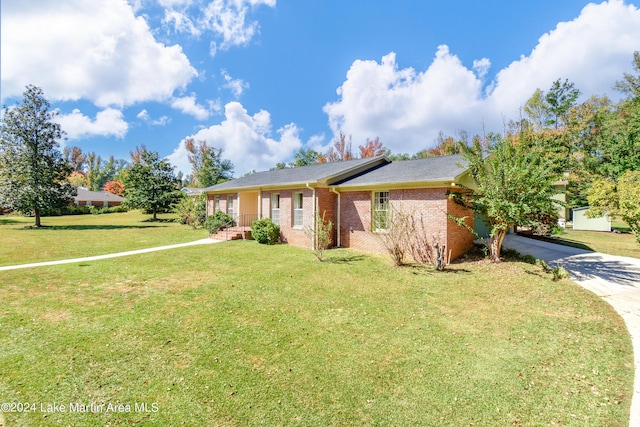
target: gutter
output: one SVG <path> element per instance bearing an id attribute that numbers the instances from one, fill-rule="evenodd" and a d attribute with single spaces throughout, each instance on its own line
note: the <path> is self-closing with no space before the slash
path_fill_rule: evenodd
<path id="1" fill-rule="evenodd" d="M 312 190 L 313 208 L 313 222 L 312 227 L 313 225 L 313 231 L 312 250 L 316 250 L 316 230 L 317 230 L 316 226 L 317 226 L 316 222 L 317 212 L 316 214 L 317 209 L 316 192 L 315 188 L 310 187 L 309 183 L 305 184 L 307 188 Z"/>
<path id="2" fill-rule="evenodd" d="M 336 221 L 337 227 L 336 225 L 337 237 L 337 247 L 341 247 L 341 216 L 340 218 L 341 210 L 341 193 L 337 191 L 335 187 L 329 187 L 331 192 L 337 194 L 337 208 Z"/>

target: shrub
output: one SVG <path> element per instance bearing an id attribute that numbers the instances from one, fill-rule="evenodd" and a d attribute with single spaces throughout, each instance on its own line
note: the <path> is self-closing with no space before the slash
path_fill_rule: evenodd
<path id="1" fill-rule="evenodd" d="M 253 221 L 251 227 L 252 233 L 252 237 L 257 241 L 262 244 L 274 244 L 278 242 L 280 237 L 280 229 L 279 225 L 273 223 L 270 218 L 265 218 Z"/>
<path id="2" fill-rule="evenodd" d="M 560 229 L 558 222 L 559 218 L 559 214 L 556 210 L 552 210 L 548 212 L 537 212 L 530 215 L 528 219 L 531 221 L 533 235 L 547 236 L 556 232 Z"/>
<path id="3" fill-rule="evenodd" d="M 214 234 L 223 229 L 229 226 L 233 226 L 233 218 L 230 216 L 220 211 L 218 211 L 205 219 L 204 223 L 204 227 L 208 230 L 209 234 Z"/>
<path id="4" fill-rule="evenodd" d="M 195 196 L 184 196 L 175 207 L 175 211 L 178 216 L 177 222 L 183 224 L 192 226 L 195 229 L 203 226 L 206 220 L 206 195 L 199 195 Z"/>
<path id="5" fill-rule="evenodd" d="M 325 213 L 324 210 L 321 216 L 319 212 L 316 212 L 315 227 L 305 227 L 305 234 L 315 243 L 312 247 L 312 251 L 319 261 L 323 261 L 324 251 L 329 248 L 333 241 L 333 223 L 329 220 L 325 220 Z"/>

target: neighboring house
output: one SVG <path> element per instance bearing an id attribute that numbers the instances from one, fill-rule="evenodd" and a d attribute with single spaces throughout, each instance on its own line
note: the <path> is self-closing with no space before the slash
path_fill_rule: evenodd
<path id="1" fill-rule="evenodd" d="M 447 218 L 447 214 L 459 217 L 467 217 L 466 224 L 473 228 L 473 213 L 454 203 L 447 195 L 449 191 L 464 191 L 459 185 L 472 186 L 465 168 L 459 166 L 463 161 L 460 155 L 423 159 L 392 162 L 385 156 L 255 173 L 204 189 L 207 196 L 207 215 L 221 211 L 233 216 L 239 226 L 249 226 L 254 219 L 267 217 L 280 226 L 281 236 L 285 242 L 304 247 L 313 247 L 314 241 L 305 230 L 313 227 L 317 213 L 322 214 L 334 224 L 333 244 L 337 246 L 378 253 L 385 252 L 380 235 L 386 232 L 388 216 L 392 208 L 412 213 L 424 223 L 426 234 L 446 244 L 453 260 L 473 247 L 473 234 Z"/>
<path id="2" fill-rule="evenodd" d="M 90 191 L 83 187 L 77 187 L 77 194 L 74 198 L 74 204 L 81 206 L 93 206 L 108 207 L 121 205 L 125 198 L 103 191 L 102 192 Z"/>
<path id="3" fill-rule="evenodd" d="M 573 209 L 573 230 L 602 231 L 611 232 L 611 217 L 606 215 L 594 218 L 587 217 L 587 213 L 590 207 L 583 207 L 579 208 Z"/>
<path id="4" fill-rule="evenodd" d="M 188 196 L 197 196 L 205 193 L 203 188 L 183 187 L 182 190 L 183 193 Z"/>

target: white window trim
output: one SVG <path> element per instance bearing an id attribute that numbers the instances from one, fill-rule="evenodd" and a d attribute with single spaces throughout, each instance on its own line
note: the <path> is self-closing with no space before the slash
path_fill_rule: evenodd
<path id="1" fill-rule="evenodd" d="M 234 217 L 234 213 L 235 205 L 234 196 L 232 195 L 228 195 L 227 198 L 226 214 L 232 216 L 230 217 Z M 231 210 L 230 208 L 231 205 Z"/>
<path id="2" fill-rule="evenodd" d="M 280 221 L 280 194 L 278 193 L 272 193 L 270 197 L 270 217 L 273 223 L 279 225 Z M 278 206 L 279 207 L 275 208 L 274 207 L 274 202 L 277 196 Z M 274 212 L 277 212 L 277 219 L 274 219 Z"/>
<path id="3" fill-rule="evenodd" d="M 292 228 L 304 228 L 304 196 L 303 192 L 294 192 L 292 195 Z M 299 196 L 300 207 L 296 208 L 296 202 L 298 199 Z M 296 217 L 299 217 L 300 223 L 296 225 Z"/>
<path id="4" fill-rule="evenodd" d="M 372 191 L 372 203 L 371 228 L 373 232 L 380 233 L 384 233 L 388 231 L 388 223 L 390 211 L 390 191 Z M 386 226 L 385 228 L 378 227 L 379 222 L 378 219 L 378 212 L 386 212 L 387 217 Z M 378 205 L 379 206 L 378 202 L 380 198 L 380 193 L 386 193 L 386 209 L 377 209 Z"/>

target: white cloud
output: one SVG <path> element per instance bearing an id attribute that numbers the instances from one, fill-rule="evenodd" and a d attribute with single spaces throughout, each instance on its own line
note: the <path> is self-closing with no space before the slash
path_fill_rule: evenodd
<path id="1" fill-rule="evenodd" d="M 118 138 L 123 138 L 127 133 L 129 126 L 120 110 L 108 108 L 97 113 L 95 119 L 93 119 L 81 113 L 79 109 L 74 109 L 70 114 L 57 116 L 56 120 L 61 126 L 70 140 L 93 136 L 101 136 L 105 137 L 114 136 Z"/>
<path id="2" fill-rule="evenodd" d="M 210 113 L 208 109 L 201 105 L 196 103 L 196 94 L 191 94 L 190 96 L 180 97 L 175 97 L 171 102 L 171 107 L 177 109 L 184 113 L 192 116 L 198 120 L 205 120 L 209 117 Z"/>
<path id="3" fill-rule="evenodd" d="M 270 114 L 266 111 L 262 110 L 251 116 L 239 102 L 231 102 L 225 105 L 225 119 L 220 123 L 201 130 L 193 135 L 189 136 L 197 141 L 206 140 L 209 145 L 223 149 L 222 157 L 231 160 L 235 167 L 235 176 L 240 176 L 250 170 L 267 170 L 279 162 L 288 160 L 294 152 L 302 146 L 297 126 L 292 123 L 284 126 L 276 131 L 277 139 L 272 136 Z M 168 158 L 173 165 L 179 170 L 186 174 L 190 173 L 191 167 L 187 160 L 187 154 L 183 140 Z"/>
<path id="4" fill-rule="evenodd" d="M 249 84 L 245 82 L 241 79 L 234 79 L 230 76 L 226 70 L 222 70 L 221 73 L 225 81 L 223 87 L 229 89 L 237 100 L 241 96 L 245 89 L 249 88 Z"/>
<path id="5" fill-rule="evenodd" d="M 160 4 L 165 8 L 165 16 L 162 23 L 172 26 L 174 31 L 181 33 L 185 33 L 198 37 L 207 32 L 213 33 L 216 39 L 210 42 L 210 56 L 215 56 L 218 50 L 226 50 L 232 46 L 243 45 L 247 44 L 259 31 L 259 25 L 257 21 L 248 20 L 248 16 L 252 9 L 262 5 L 275 8 L 276 0 L 213 0 L 209 1 L 171 0 L 161 0 Z"/>
<path id="6" fill-rule="evenodd" d="M 68 100 L 87 99 L 102 107 L 130 105 L 137 102 L 153 100 L 160 101 L 171 97 L 176 89 L 184 88 L 197 74 L 179 45 L 166 46 L 155 39 L 146 21 L 140 16 L 136 17 L 132 8 L 125 0 L 108 0 L 100 1 L 70 0 L 62 2 L 54 0 L 42 0 L 35 6 L 30 2 L 11 2 L 3 3 L 1 27 L 2 55 L 1 71 L 3 100 L 8 97 L 20 95 L 27 84 L 34 84 L 43 88 L 47 97 L 53 100 Z"/>
<path id="7" fill-rule="evenodd" d="M 171 122 L 171 118 L 167 116 L 162 116 L 157 119 L 152 119 L 150 115 L 145 108 L 138 113 L 136 117 L 141 120 L 153 126 L 163 126 Z"/>
<path id="8" fill-rule="evenodd" d="M 176 32 L 181 33 L 188 33 L 194 36 L 198 36 L 201 34 L 201 30 L 197 27 L 188 15 L 188 14 L 182 11 L 178 11 L 173 9 L 165 9 L 165 15 L 163 19 L 163 24 L 172 24 Z"/>
<path id="9" fill-rule="evenodd" d="M 616 80 L 620 80 L 624 71 L 629 71 L 634 51 L 640 47 L 640 11 L 634 5 L 626 5 L 620 0 L 612 0 L 598 5 L 589 3 L 573 21 L 559 23 L 556 28 L 540 37 L 538 44 L 529 55 L 514 62 L 497 74 L 488 104 L 493 108 L 513 116 L 518 109 L 531 95 L 536 88 L 547 90 L 555 80 L 567 78 L 585 95 L 615 95 L 612 88 Z"/>
<path id="10" fill-rule="evenodd" d="M 383 57 L 381 61 L 361 60 L 354 61 L 342 85 L 337 91 L 339 98 L 336 102 L 326 104 L 324 109 L 334 134 L 340 130 L 351 136 L 356 147 L 368 138 L 379 137 L 382 143 L 394 152 L 414 153 L 434 145 L 440 130 L 451 135 L 462 129 L 472 134 L 481 133 L 484 127 L 487 131 L 502 132 L 503 117 L 516 120 L 519 108 L 532 95 L 537 87 L 547 91 L 554 80 L 567 78 L 586 95 L 612 93 L 611 86 L 627 71 L 631 71 L 632 54 L 640 45 L 640 11 L 632 5 L 625 5 L 621 0 L 613 0 L 597 5 L 589 3 L 573 21 L 558 24 L 554 30 L 542 36 L 534 50 L 498 73 L 494 81 L 485 86 L 483 81 L 490 64 L 489 59 L 474 60 L 473 69 L 469 69 L 445 46 L 439 46 L 431 64 L 425 71 L 417 71 L 411 68 L 399 69 L 393 52 Z"/>

